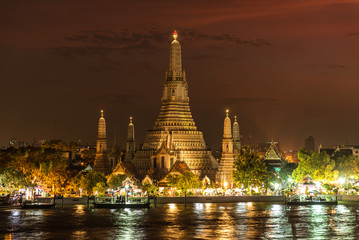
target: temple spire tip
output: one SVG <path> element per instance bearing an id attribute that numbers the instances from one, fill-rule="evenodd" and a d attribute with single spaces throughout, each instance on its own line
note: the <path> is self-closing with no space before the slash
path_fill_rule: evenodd
<path id="1" fill-rule="evenodd" d="M 177 32 L 178 31 L 174 30 L 173 35 L 174 40 L 177 40 L 178 36 Z"/>

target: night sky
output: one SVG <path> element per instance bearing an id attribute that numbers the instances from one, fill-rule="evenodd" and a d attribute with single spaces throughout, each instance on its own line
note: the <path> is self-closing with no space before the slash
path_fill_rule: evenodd
<path id="1" fill-rule="evenodd" d="M 61 138 L 66 141 L 82 139 L 82 143 L 95 144 L 100 109 L 104 109 L 110 145 L 116 132 L 121 145 L 124 149 L 129 115 L 134 117 L 137 146 L 143 142 L 147 130 L 152 128 L 159 112 L 165 71 L 168 67 L 169 49 L 173 30 L 177 29 L 182 47 L 183 66 L 186 70 L 192 113 L 198 128 L 203 131 L 207 145 L 212 148 L 219 148 L 221 144 L 225 109 L 229 107 L 231 116 L 238 115 L 243 142 L 248 143 L 251 134 L 253 143 L 274 140 L 280 142 L 282 150 L 297 149 L 303 146 L 305 137 L 313 135 L 317 143 L 328 147 L 337 144 L 359 144 L 359 1 L 302 0 L 298 1 L 255 1 L 105 1 L 46 1 L 18 0 L 14 1 L 2 1 L 0 9 L 0 63 L 1 95 L 0 146 L 7 145 L 11 138 L 22 140 Z"/>

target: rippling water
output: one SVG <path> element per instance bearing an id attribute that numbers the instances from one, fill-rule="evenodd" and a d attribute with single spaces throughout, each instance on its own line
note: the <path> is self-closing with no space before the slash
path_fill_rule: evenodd
<path id="1" fill-rule="evenodd" d="M 65 206 L 65 210 L 58 209 L 50 210 L 36 210 L 0 209 L 0 236 L 5 236 L 5 239 L 296 239 L 300 238 L 309 239 L 359 239 L 359 204 L 349 204 L 334 206 L 287 206 L 280 204 L 254 203 L 238 203 L 228 204 L 198 203 L 185 207 L 179 204 L 171 204 L 159 205 L 155 208 L 147 209 L 121 209 L 117 210 L 99 209 L 88 209 L 83 205 Z"/>

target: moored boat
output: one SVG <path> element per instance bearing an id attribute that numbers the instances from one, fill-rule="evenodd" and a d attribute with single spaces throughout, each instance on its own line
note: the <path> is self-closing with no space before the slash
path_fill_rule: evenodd
<path id="1" fill-rule="evenodd" d="M 320 202 L 314 201 L 296 201 L 292 202 L 286 202 L 287 205 L 299 205 L 297 206 L 306 205 L 336 205 L 339 203 L 336 201 L 324 201 Z"/>
<path id="2" fill-rule="evenodd" d="M 49 203 L 51 204 L 47 203 L 25 203 L 20 207 L 23 209 L 48 209 L 55 208 L 56 204 L 57 203 Z"/>
<path id="3" fill-rule="evenodd" d="M 11 205 L 10 199 L 10 195 L 6 195 L 8 196 L 1 196 L 0 199 L 0 206 L 4 206 Z"/>
<path id="4" fill-rule="evenodd" d="M 297 206 L 304 205 L 337 205 L 338 203 L 337 198 L 332 198 L 326 199 L 328 198 L 314 197 L 310 197 L 303 198 L 295 197 L 293 198 L 287 198 L 285 199 L 285 203 L 288 205 L 299 205 Z"/>

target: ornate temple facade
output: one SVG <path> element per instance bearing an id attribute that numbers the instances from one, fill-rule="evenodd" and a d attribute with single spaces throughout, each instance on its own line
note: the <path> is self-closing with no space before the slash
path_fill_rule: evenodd
<path id="1" fill-rule="evenodd" d="M 177 161 L 185 162 L 191 171 L 202 178 L 206 176 L 214 180 L 218 165 L 217 161 L 213 157 L 204 140 L 203 133 L 197 129 L 190 110 L 188 91 L 188 84 L 186 78 L 185 72 L 182 67 L 181 50 L 181 46 L 177 38 L 177 33 L 174 31 L 173 39 L 170 48 L 170 58 L 168 71 L 166 72 L 162 98 L 161 100 L 162 104 L 159 115 L 152 130 L 148 131 L 143 145 L 136 153 L 132 160 L 138 172 L 143 176 L 152 173 L 157 173 L 159 177 L 165 175 Z"/>
<path id="2" fill-rule="evenodd" d="M 226 116 L 224 120 L 224 128 L 222 144 L 222 154 L 219 167 L 217 174 L 216 181 L 218 183 L 225 188 L 231 187 L 233 186 L 232 177 L 233 168 L 234 156 L 234 143 L 232 135 L 231 122 L 230 118 L 229 117 L 229 112 L 230 111 L 226 110 Z"/>
<path id="3" fill-rule="evenodd" d="M 279 171 L 281 164 L 285 162 L 286 161 L 279 150 L 274 142 L 272 141 L 270 146 L 262 158 L 262 161 L 264 161 L 268 167 L 275 169 L 277 171 Z"/>

